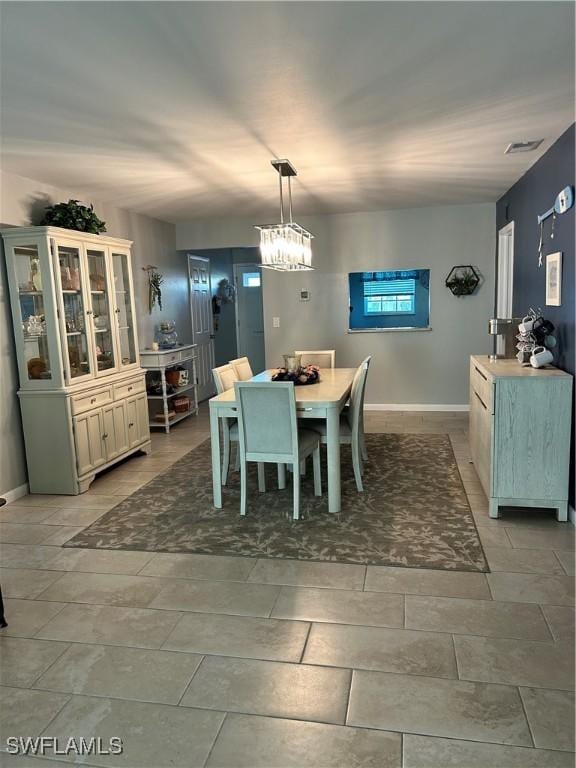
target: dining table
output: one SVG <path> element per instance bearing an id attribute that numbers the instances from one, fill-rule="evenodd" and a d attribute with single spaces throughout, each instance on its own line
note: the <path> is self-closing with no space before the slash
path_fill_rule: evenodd
<path id="1" fill-rule="evenodd" d="M 314 384 L 294 385 L 297 419 L 321 419 L 326 421 L 328 511 L 333 514 L 341 512 L 340 428 L 340 415 L 349 397 L 356 368 L 329 368 L 320 370 L 320 380 Z M 222 508 L 223 504 L 220 435 L 220 419 L 237 417 L 237 405 L 234 388 L 213 397 L 209 400 L 213 494 L 213 503 L 216 508 Z M 260 382 L 271 381 L 275 369 L 270 369 L 253 376 L 251 381 Z"/>

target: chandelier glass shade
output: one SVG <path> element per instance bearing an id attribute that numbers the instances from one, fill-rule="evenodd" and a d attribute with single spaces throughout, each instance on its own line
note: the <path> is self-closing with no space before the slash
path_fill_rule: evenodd
<path id="1" fill-rule="evenodd" d="M 260 231 L 260 248 L 263 267 L 283 271 L 293 271 L 312 270 L 311 262 L 312 256 L 311 241 L 313 236 L 297 224 L 293 223 L 264 226 L 259 227 Z"/>
<path id="2" fill-rule="evenodd" d="M 296 171 L 288 160 L 271 161 L 279 174 L 280 190 L 280 223 L 255 227 L 260 231 L 260 247 L 262 263 L 262 267 L 287 272 L 312 270 L 312 253 L 311 242 L 313 238 L 312 234 L 292 220 L 291 177 L 296 175 Z M 282 177 L 288 178 L 289 222 L 284 222 L 284 207 Z"/>

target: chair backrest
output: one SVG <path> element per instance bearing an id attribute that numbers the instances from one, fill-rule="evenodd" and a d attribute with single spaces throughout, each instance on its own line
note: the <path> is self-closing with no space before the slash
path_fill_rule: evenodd
<path id="1" fill-rule="evenodd" d="M 296 350 L 295 355 L 301 355 L 301 363 L 303 366 L 310 365 L 316 365 L 321 368 L 335 368 L 335 350 Z"/>
<path id="2" fill-rule="evenodd" d="M 233 367 L 236 372 L 238 380 L 243 381 L 253 378 L 253 374 L 250 363 L 247 357 L 242 357 L 237 359 L 231 360 L 229 364 Z"/>
<path id="3" fill-rule="evenodd" d="M 294 386 L 292 382 L 239 382 L 234 383 L 238 415 L 240 451 L 245 460 L 298 464 L 298 432 Z"/>
<path id="4" fill-rule="evenodd" d="M 370 355 L 362 361 L 355 374 L 351 388 L 349 413 L 348 420 L 353 435 L 357 435 L 362 424 L 364 403 L 364 399 L 368 370 L 371 359 Z"/>
<path id="5" fill-rule="evenodd" d="M 226 364 L 213 369 L 212 370 L 215 385 L 218 395 L 234 387 L 234 382 L 238 380 L 238 376 L 235 370 L 230 364 Z"/>

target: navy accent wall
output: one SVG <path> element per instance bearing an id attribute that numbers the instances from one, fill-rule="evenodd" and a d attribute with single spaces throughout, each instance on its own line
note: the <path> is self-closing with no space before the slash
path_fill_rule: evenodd
<path id="1" fill-rule="evenodd" d="M 514 273 L 513 310 L 515 316 L 524 316 L 530 307 L 541 307 L 544 315 L 555 324 L 557 341 L 555 365 L 575 375 L 575 205 L 569 211 L 556 217 L 554 238 L 550 239 L 552 216 L 544 224 L 544 255 L 559 251 L 563 252 L 562 285 L 562 304 L 559 308 L 545 306 L 545 257 L 543 267 L 538 269 L 539 228 L 536 217 L 551 208 L 558 193 L 567 185 L 575 186 L 575 125 L 573 124 L 557 141 L 497 203 L 496 216 L 498 231 L 510 221 L 515 221 L 514 236 Z M 573 425 L 572 435 L 570 504 L 575 507 L 575 456 L 574 452 L 575 432 Z"/>

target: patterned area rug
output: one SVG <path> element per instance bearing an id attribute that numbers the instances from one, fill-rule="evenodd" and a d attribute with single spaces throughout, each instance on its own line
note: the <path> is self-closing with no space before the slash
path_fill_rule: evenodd
<path id="1" fill-rule="evenodd" d="M 181 553 L 195 553 L 385 565 L 468 571 L 489 571 L 447 434 L 370 434 L 366 436 L 369 460 L 365 467 L 365 492 L 356 492 L 348 446 L 342 448 L 342 514 L 328 514 L 326 488 L 321 499 L 313 496 L 311 465 L 303 482 L 300 521 L 292 521 L 292 493 L 290 480 L 286 490 L 278 491 L 274 464 L 266 467 L 267 493 L 258 493 L 255 468 L 249 472 L 248 512 L 243 519 L 239 514 L 239 474 L 231 471 L 228 485 L 224 490 L 224 508 L 219 510 L 212 507 L 211 468 L 209 441 L 196 448 L 69 541 L 66 546 L 77 547 Z M 326 468 L 323 456 L 323 482 L 326 483 Z"/>

